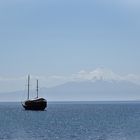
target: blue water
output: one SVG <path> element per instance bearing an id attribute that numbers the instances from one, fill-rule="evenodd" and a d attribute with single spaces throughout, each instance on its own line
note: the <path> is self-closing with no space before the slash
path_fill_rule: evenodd
<path id="1" fill-rule="evenodd" d="M 42 112 L 41 111 L 35 112 L 37 111 L 25 111 L 22 107 L 20 103 L 0 103 L 0 140 L 140 140 L 140 103 L 112 103 L 114 102 L 106 103 L 99 102 L 91 103 L 92 102 L 78 103 L 75 102 L 71 103 L 65 103 L 49 103 L 47 110 Z"/>

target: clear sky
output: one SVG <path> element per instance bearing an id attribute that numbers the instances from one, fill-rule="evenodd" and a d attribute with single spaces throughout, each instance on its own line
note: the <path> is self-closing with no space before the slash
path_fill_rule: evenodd
<path id="1" fill-rule="evenodd" d="M 12 82 L 8 81 L 11 77 L 20 77 L 25 76 L 29 73 L 32 75 L 48 76 L 49 75 L 69 75 L 84 70 L 91 70 L 102 67 L 110 69 L 120 74 L 136 74 L 140 75 L 140 17 L 140 2 L 137 0 L 64 0 L 12 0 L 1 0 L 0 3 L 0 78 L 0 92 L 5 91 L 18 89 L 18 83 L 11 85 Z"/>

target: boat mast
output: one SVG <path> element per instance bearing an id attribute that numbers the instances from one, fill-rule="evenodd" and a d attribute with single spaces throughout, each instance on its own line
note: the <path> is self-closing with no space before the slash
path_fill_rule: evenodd
<path id="1" fill-rule="evenodd" d="M 37 81 L 37 99 L 38 97 L 38 79 Z"/>
<path id="2" fill-rule="evenodd" d="M 28 94 L 27 98 L 29 101 L 29 96 L 30 84 L 30 75 L 28 75 Z"/>

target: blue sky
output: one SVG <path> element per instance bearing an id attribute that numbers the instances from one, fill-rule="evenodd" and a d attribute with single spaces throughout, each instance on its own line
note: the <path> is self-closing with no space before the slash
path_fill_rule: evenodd
<path id="1" fill-rule="evenodd" d="M 20 77 L 28 74 L 45 76 L 52 75 L 69 75 L 84 70 L 91 70 L 102 67 L 104 68 L 108 68 L 120 74 L 126 75 L 130 73 L 140 75 L 140 66 L 139 62 L 140 58 L 140 17 L 139 19 L 140 11 L 140 2 L 137 0 L 120 0 L 116 1 L 104 0 L 70 0 L 72 1 L 64 0 L 15 0 L 9 1 L 11 0 L 4 1 L 0 1 L 0 63 L 1 91 L 9 90 L 14 90 L 20 88 L 16 82 L 14 86 L 11 86 L 10 82 L 3 82 L 3 78 Z"/>

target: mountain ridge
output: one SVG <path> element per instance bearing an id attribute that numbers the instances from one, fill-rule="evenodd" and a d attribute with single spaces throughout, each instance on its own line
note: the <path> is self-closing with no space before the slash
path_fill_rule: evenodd
<path id="1" fill-rule="evenodd" d="M 60 85 L 50 88 L 45 88 L 47 87 L 40 88 L 39 93 L 40 96 L 45 98 L 50 101 L 103 101 L 110 100 L 108 101 L 117 100 L 131 100 L 140 99 L 140 86 L 130 82 L 126 81 L 110 81 L 100 80 L 92 81 L 88 80 L 86 81 L 79 81 L 68 82 L 64 84 Z M 16 92 L 0 93 L 1 97 L 0 96 L 0 101 L 21 101 L 26 99 L 27 91 L 14 91 Z M 30 94 L 31 98 L 35 97 L 35 90 L 31 90 Z"/>

